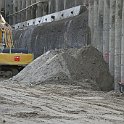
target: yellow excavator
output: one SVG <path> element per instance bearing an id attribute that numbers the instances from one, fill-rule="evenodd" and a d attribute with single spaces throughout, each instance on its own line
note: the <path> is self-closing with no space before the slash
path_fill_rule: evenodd
<path id="1" fill-rule="evenodd" d="M 28 50 L 24 49 L 18 49 L 14 48 L 12 37 L 12 31 L 11 27 L 5 20 L 0 13 L 0 76 L 9 77 L 13 76 L 15 75 L 27 65 L 31 62 L 33 61 L 33 54 L 29 53 Z"/>

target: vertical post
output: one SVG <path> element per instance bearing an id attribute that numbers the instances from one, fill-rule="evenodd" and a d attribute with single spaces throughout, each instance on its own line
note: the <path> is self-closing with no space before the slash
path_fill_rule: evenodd
<path id="1" fill-rule="evenodd" d="M 75 7 L 77 4 L 77 0 L 75 0 Z"/>
<path id="2" fill-rule="evenodd" d="M 104 0 L 99 0 L 98 13 L 98 39 L 97 48 L 102 54 L 103 50 L 103 22 L 104 8 Z"/>
<path id="3" fill-rule="evenodd" d="M 1 6 L 3 4 L 4 9 L 5 8 L 4 13 L 5 19 L 7 14 L 6 15 L 7 11 L 6 13 L 6 2 L 8 1 L 5 0 L 3 3 L 3 0 Z M 11 8 L 12 10 L 13 12 L 13 7 Z M 11 4 L 13 5 L 13 1 Z M 13 17 L 12 16 L 12 18 L 13 18 Z"/>
<path id="4" fill-rule="evenodd" d="M 15 0 L 14 5 L 15 3 L 14 7 L 14 11 L 17 12 L 18 10 L 18 2 L 19 1 Z M 15 16 L 15 25 L 18 21 L 18 17 L 16 13 Z"/>
<path id="5" fill-rule="evenodd" d="M 110 24 L 109 39 L 109 69 L 112 76 L 114 76 L 114 60 L 115 46 L 115 14 L 116 0 L 110 0 Z"/>
<path id="6" fill-rule="evenodd" d="M 20 18 L 22 18 L 22 22 L 26 21 L 26 10 L 25 10 L 21 12 L 22 17 Z M 21 6 L 22 9 L 26 8 L 26 0 L 22 0 L 22 8 Z M 19 0 L 19 1 L 20 1 L 21 0 Z"/>
<path id="7" fill-rule="evenodd" d="M 87 0 L 83 0 L 83 4 L 86 5 L 87 5 L 88 1 Z M 99 1 L 100 0 L 98 0 L 98 1 Z"/>
<path id="8" fill-rule="evenodd" d="M 56 7 L 55 10 L 57 13 L 59 10 L 59 0 L 55 0 Z"/>
<path id="9" fill-rule="evenodd" d="M 66 9 L 66 0 L 64 0 L 64 9 Z"/>
<path id="10" fill-rule="evenodd" d="M 115 21 L 115 72 L 114 70 L 115 74 L 114 78 L 115 80 L 115 91 L 118 91 L 118 82 L 122 81 L 121 80 L 121 35 L 122 31 L 121 33 L 122 29 L 122 8 L 123 4 L 122 6 L 123 0 L 116 0 L 116 6 Z"/>
<path id="11" fill-rule="evenodd" d="M 0 12 L 2 8 L 2 2 L 4 1 L 1 0 L 0 3 Z"/>
<path id="12" fill-rule="evenodd" d="M 32 19 L 31 18 L 31 8 L 28 8 L 26 11 L 26 20 Z M 26 0 L 26 7 L 30 6 L 31 4 L 31 0 Z"/>
<path id="13" fill-rule="evenodd" d="M 0 12 L 1 14 L 1 9 L 5 7 L 6 7 L 5 4 L 5 0 L 0 0 Z"/>
<path id="14" fill-rule="evenodd" d="M 49 0 L 48 7 L 49 5 L 48 9 L 49 8 L 48 12 L 50 15 L 51 11 L 51 0 Z"/>
<path id="15" fill-rule="evenodd" d="M 42 11 L 41 15 L 42 13 L 42 16 L 47 15 L 49 10 L 48 9 L 48 2 L 45 2 L 41 4 Z"/>
<path id="16" fill-rule="evenodd" d="M 123 5 L 122 16 L 122 35 L 121 48 L 121 83 L 124 83 L 124 3 L 123 1 Z"/>
<path id="17" fill-rule="evenodd" d="M 110 6 L 110 1 L 108 0 L 104 0 L 104 13 L 103 26 L 103 55 L 104 59 L 108 64 L 109 60 L 109 16 L 110 8 L 109 4 Z"/>
<path id="18" fill-rule="evenodd" d="M 36 18 L 36 5 L 35 5 L 31 7 L 31 17 L 32 19 Z M 36 2 L 36 0 L 31 0 L 31 4 L 37 3 Z"/>
<path id="19" fill-rule="evenodd" d="M 43 10 L 42 3 L 38 3 L 37 6 L 36 13 L 36 17 L 41 17 L 43 14 Z M 41 0 L 36 0 L 36 2 L 43 1 Z"/>
<path id="20" fill-rule="evenodd" d="M 17 12 L 15 10 L 15 0 L 13 0 L 13 13 Z M 16 16 L 14 14 L 13 16 L 13 24 L 15 24 L 16 20 Z"/>
<path id="21" fill-rule="evenodd" d="M 93 41 L 93 46 L 97 48 L 98 38 L 98 0 L 94 0 L 94 28 Z"/>
<path id="22" fill-rule="evenodd" d="M 90 28 L 91 36 L 91 44 L 94 45 L 93 41 L 94 27 L 94 22 L 93 24 L 94 20 L 94 3 L 93 5 L 94 1 L 95 0 L 89 0 L 89 9 L 88 20 L 88 24 Z"/>
<path id="23" fill-rule="evenodd" d="M 10 10 L 9 14 L 12 14 L 13 12 L 13 3 L 11 1 L 10 6 Z M 7 17 L 9 18 L 9 24 L 12 25 L 13 23 L 13 17 L 11 16 Z M 5 1 L 6 1 L 7 0 L 5 0 Z M 5 9 L 6 9 L 6 8 L 5 7 Z"/>
<path id="24" fill-rule="evenodd" d="M 22 1 L 18 0 L 18 11 L 21 10 L 21 5 L 22 7 L 21 3 L 21 2 Z M 17 17 L 18 15 L 18 22 L 21 22 L 21 13 L 18 13 Z"/>

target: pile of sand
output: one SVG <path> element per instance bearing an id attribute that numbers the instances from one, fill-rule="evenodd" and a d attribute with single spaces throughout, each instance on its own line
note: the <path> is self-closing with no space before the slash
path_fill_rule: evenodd
<path id="1" fill-rule="evenodd" d="M 109 73 L 108 66 L 104 61 L 102 56 L 101 53 L 91 46 L 89 46 L 84 48 L 78 49 L 62 50 L 56 51 L 58 50 L 53 51 L 49 51 L 36 59 L 30 64 L 22 70 L 19 74 L 12 78 L 12 80 L 20 83 L 30 84 L 34 85 L 39 84 L 50 82 L 67 82 L 65 83 L 71 82 L 73 85 L 73 82 L 80 82 L 81 85 L 81 79 L 83 84 L 84 80 L 85 79 L 90 81 L 87 82 L 95 82 L 96 86 L 97 86 L 102 90 L 109 90 L 112 88 L 113 80 Z"/>

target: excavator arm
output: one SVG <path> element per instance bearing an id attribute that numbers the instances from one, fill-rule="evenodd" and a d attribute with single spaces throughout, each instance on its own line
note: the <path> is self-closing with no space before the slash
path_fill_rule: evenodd
<path id="1" fill-rule="evenodd" d="M 2 16 L 1 14 L 0 17 L 0 48 L 13 48 L 14 46 L 13 45 L 12 34 L 12 30 L 10 25 L 6 22 Z"/>

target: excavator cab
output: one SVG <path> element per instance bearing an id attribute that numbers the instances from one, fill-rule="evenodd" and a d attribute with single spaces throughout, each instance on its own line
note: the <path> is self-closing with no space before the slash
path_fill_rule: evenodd
<path id="1" fill-rule="evenodd" d="M 18 49 L 14 48 L 12 37 L 12 30 L 10 25 L 6 23 L 6 22 L 2 16 L 1 14 L 0 17 L 0 75 L 6 77 L 10 77 L 15 75 L 27 65 L 31 62 L 33 61 L 33 54 L 29 53 L 28 50 L 24 49 Z"/>

